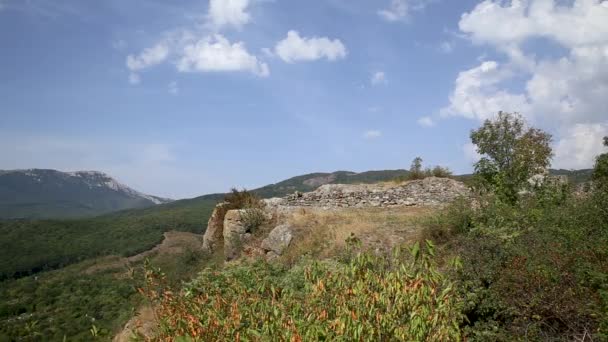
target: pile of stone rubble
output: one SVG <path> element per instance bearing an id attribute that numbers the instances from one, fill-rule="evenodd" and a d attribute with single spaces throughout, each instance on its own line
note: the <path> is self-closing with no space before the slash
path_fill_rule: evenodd
<path id="1" fill-rule="evenodd" d="M 461 182 L 452 179 L 444 178 L 429 177 L 422 180 L 414 180 L 401 185 L 392 186 L 373 184 L 350 185 L 342 184 L 327 184 L 320 187 L 316 191 L 305 193 L 295 193 L 280 199 L 276 198 L 266 201 L 270 206 L 299 207 L 346 208 L 409 206 L 435 206 L 444 204 L 452 201 L 456 198 L 469 195 L 469 188 Z"/>

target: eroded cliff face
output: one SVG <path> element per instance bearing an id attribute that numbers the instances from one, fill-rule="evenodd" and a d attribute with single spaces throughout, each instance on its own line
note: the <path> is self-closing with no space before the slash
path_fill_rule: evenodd
<path id="1" fill-rule="evenodd" d="M 264 199 L 266 213 L 275 226 L 265 229 L 266 235 L 259 246 L 253 247 L 270 260 L 282 254 L 284 250 L 288 248 L 295 235 L 291 228 L 279 219 L 299 209 L 306 208 L 318 210 L 335 210 L 353 208 L 384 208 L 415 207 L 435 207 L 444 205 L 460 197 L 470 197 L 470 192 L 466 185 L 453 179 L 432 177 L 421 180 L 410 181 L 403 184 L 366 184 L 356 185 L 334 184 L 326 184 L 311 192 L 305 193 L 297 193 L 281 198 Z M 203 239 L 204 249 L 210 252 L 217 251 L 222 245 L 225 259 L 232 260 L 239 256 L 245 244 L 249 243 L 252 237 L 252 232 L 248 232 L 242 219 L 244 210 L 226 210 L 225 203 L 220 203 L 213 212 Z"/>

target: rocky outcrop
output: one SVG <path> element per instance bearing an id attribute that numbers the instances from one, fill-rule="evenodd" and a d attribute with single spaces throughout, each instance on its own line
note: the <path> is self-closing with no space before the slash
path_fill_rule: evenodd
<path id="1" fill-rule="evenodd" d="M 280 206 L 297 207 L 312 207 L 335 208 L 362 207 L 422 206 L 433 206 L 440 205 L 450 202 L 459 197 L 469 195 L 469 189 L 461 182 L 447 178 L 428 177 L 422 180 L 411 181 L 404 184 L 391 187 L 385 185 L 371 184 L 352 185 L 338 184 L 327 184 L 320 187 L 316 191 L 305 193 L 296 193 L 282 199 Z M 277 205 L 278 200 L 273 199 L 273 205 Z"/>
<path id="2" fill-rule="evenodd" d="M 436 206 L 448 203 L 459 197 L 471 195 L 468 188 L 461 182 L 452 179 L 431 177 L 421 180 L 411 181 L 400 185 L 392 184 L 361 184 L 357 185 L 339 184 L 327 184 L 323 185 L 313 192 L 303 193 L 298 192 L 283 198 L 264 199 L 264 210 L 267 217 L 266 222 L 290 212 L 297 208 L 310 207 L 327 209 L 377 207 L 416 206 Z M 219 245 L 223 242 L 225 260 L 232 260 L 238 257 L 243 247 L 250 239 L 252 235 L 242 218 L 247 217 L 245 210 L 227 210 L 224 203 L 218 205 L 210 218 L 203 242 L 204 248 L 209 251 L 217 250 Z M 281 255 L 290 244 L 294 234 L 290 226 L 280 225 L 273 229 L 257 248 L 266 254 L 267 259 L 272 259 Z"/>
<path id="3" fill-rule="evenodd" d="M 272 259 L 277 257 L 283 254 L 284 250 L 288 247 L 293 237 L 292 227 L 288 225 L 284 224 L 276 227 L 270 232 L 267 238 L 263 240 L 261 244 L 261 248 L 266 252 L 267 259 Z"/>
<path id="4" fill-rule="evenodd" d="M 224 255 L 226 260 L 234 260 L 239 254 L 243 243 L 247 241 L 251 236 L 250 232 L 248 232 L 245 224 L 242 219 L 245 210 L 230 210 L 225 213 L 223 234 L 224 246 Z"/>
<path id="5" fill-rule="evenodd" d="M 203 250 L 208 251 L 213 251 L 218 245 L 222 243 L 223 239 L 224 224 L 224 220 L 228 203 L 224 202 L 218 204 L 213 211 L 211 216 L 208 222 L 206 230 L 203 237 Z"/>

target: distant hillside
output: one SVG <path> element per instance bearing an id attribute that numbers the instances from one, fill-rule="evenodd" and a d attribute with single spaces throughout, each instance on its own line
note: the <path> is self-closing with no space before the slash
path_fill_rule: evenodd
<path id="1" fill-rule="evenodd" d="M 67 173 L 54 170 L 31 169 L 27 170 L 0 170 L 0 218 L 7 219 L 27 218 L 31 219 L 80 217 L 97 215 L 120 210 L 136 208 L 143 208 L 170 202 L 171 200 L 144 194 L 118 182 L 104 173 L 93 171 L 84 171 Z"/>
<path id="2" fill-rule="evenodd" d="M 592 169 L 570 170 L 560 169 L 550 169 L 549 172 L 551 175 L 558 176 L 565 176 L 568 178 L 569 182 L 576 185 L 577 184 L 583 183 L 591 180 L 591 176 L 593 171 Z M 459 180 L 465 182 L 465 183 L 471 179 L 472 174 L 466 174 L 462 175 L 454 176 L 454 178 Z"/>
<path id="3" fill-rule="evenodd" d="M 0 279 L 19 277 L 45 270 L 59 268 L 85 259 L 109 254 L 132 255 L 153 247 L 162 240 L 162 233 L 173 230 L 197 233 L 204 233 L 210 215 L 216 203 L 224 198 L 224 194 L 210 194 L 191 199 L 181 200 L 146 208 L 126 210 L 97 217 L 74 220 L 50 220 L 38 221 L 24 220 L 0 221 Z M 358 173 L 343 171 L 328 173 L 315 173 L 294 177 L 278 183 L 251 190 L 262 197 L 280 197 L 297 191 L 306 192 L 328 183 L 371 183 L 391 180 L 409 173 L 405 170 L 385 170 Z M 562 174 L 567 176 L 574 182 L 589 180 L 590 170 L 569 171 L 565 170 L 552 170 L 552 174 Z M 454 178 L 466 179 L 466 175 Z"/>
<path id="4" fill-rule="evenodd" d="M 151 248 L 162 240 L 162 233 L 171 230 L 199 233 L 205 232 L 208 219 L 216 203 L 224 198 L 224 194 L 210 194 L 191 199 L 179 200 L 146 208 L 126 210 L 91 218 L 52 220 L 20 220 L 0 221 L 0 280 L 8 278 L 20 277 L 46 270 L 56 269 L 89 258 L 105 255 L 132 255 Z M 298 191 L 311 191 L 324 184 L 331 183 L 371 183 L 390 180 L 408 173 L 404 170 L 387 170 L 358 173 L 343 171 L 328 173 L 315 173 L 294 177 L 284 181 L 253 190 L 258 195 L 265 198 L 286 195 Z"/>
<path id="5" fill-rule="evenodd" d="M 400 169 L 398 170 L 392 170 L 370 171 L 358 173 L 347 171 L 338 171 L 330 173 L 314 173 L 298 176 L 282 181 L 278 183 L 269 185 L 253 190 L 258 195 L 265 198 L 274 197 L 281 197 L 296 191 L 305 192 L 312 191 L 324 184 L 344 184 L 367 183 L 375 183 L 385 181 L 390 181 L 398 177 L 409 175 L 409 171 Z"/>
<path id="6" fill-rule="evenodd" d="M 589 181 L 591 178 L 593 171 L 592 169 L 571 170 L 559 169 L 551 169 L 549 174 L 556 175 L 562 175 L 568 177 L 569 181 L 574 184 L 577 184 Z"/>

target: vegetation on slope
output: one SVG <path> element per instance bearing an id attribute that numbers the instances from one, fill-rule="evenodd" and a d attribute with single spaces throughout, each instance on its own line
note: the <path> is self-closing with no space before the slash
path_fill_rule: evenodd
<path id="1" fill-rule="evenodd" d="M 184 288 L 182 295 L 178 296 L 158 283 L 163 274 L 153 269 L 147 269 L 147 281 L 144 293 L 155 303 L 159 322 L 158 340 L 173 340 L 177 337 L 186 336 L 197 341 L 243 340 L 336 341 L 377 340 L 437 341 L 456 340 L 460 338 L 459 324 L 463 321 L 460 301 L 451 282 L 439 273 L 432 262 L 433 246 L 429 241 L 423 251 L 417 243 L 407 254 L 396 250 L 390 258 L 367 253 L 357 253 L 352 250 L 357 241 L 355 237 L 349 241 L 350 252 L 337 262 L 304 262 L 290 269 L 261 261 L 251 264 L 229 266 L 220 273 L 208 268 Z"/>
<path id="2" fill-rule="evenodd" d="M 133 210 L 92 218 L 73 220 L 18 221 L 0 221 L 0 280 L 13 278 L 59 268 L 90 258 L 108 255 L 133 255 L 149 249 L 162 241 L 163 233 L 170 230 L 198 233 L 204 232 L 207 220 L 217 201 L 216 196 L 206 196 L 201 198 L 176 202 L 140 210 Z"/>
<path id="3" fill-rule="evenodd" d="M 390 181 L 396 178 L 406 176 L 410 171 L 402 170 L 382 170 L 378 171 L 369 171 L 360 173 L 356 173 L 348 171 L 338 171 L 331 173 L 315 173 L 294 177 L 278 183 L 269 185 L 251 191 L 262 198 L 281 197 L 296 192 L 294 191 L 305 192 L 312 191 L 324 184 L 353 184 L 364 183 L 368 184 L 386 181 Z"/>
<path id="4" fill-rule="evenodd" d="M 225 194 L 213 194 L 142 209 L 124 211 L 96 217 L 70 220 L 42 220 L 38 221 L 22 220 L 0 221 L 0 280 L 13 278 L 59 268 L 90 258 L 108 255 L 133 255 L 151 248 L 162 240 L 162 234 L 170 230 L 203 233 L 206 228 L 206 223 L 216 203 L 223 198 Z M 251 191 L 261 197 L 285 196 L 297 190 L 306 191 L 313 190 L 321 184 L 306 181 L 319 177 L 332 177 L 332 183 L 370 183 L 389 180 L 408 172 L 403 170 L 388 170 L 359 173 L 345 172 L 337 172 L 330 174 L 311 174 L 292 178 L 282 182 Z"/>
<path id="5" fill-rule="evenodd" d="M 142 304 L 142 299 L 136 289 L 144 280 L 143 269 L 144 259 L 131 262 L 117 257 L 109 257 L 86 261 L 61 269 L 19 279 L 0 282 L 0 341 L 64 341 L 77 341 L 110 340 L 134 314 L 136 309 Z M 176 285 L 183 280 L 190 279 L 191 275 L 204 266 L 208 266 L 216 261 L 201 253 L 201 239 L 192 234 L 184 233 L 172 233 L 174 237 L 169 249 L 160 251 L 150 256 L 150 267 L 161 267 L 167 271 L 166 276 L 169 284 Z M 90 331 L 94 326 L 98 336 L 94 339 Z"/>

